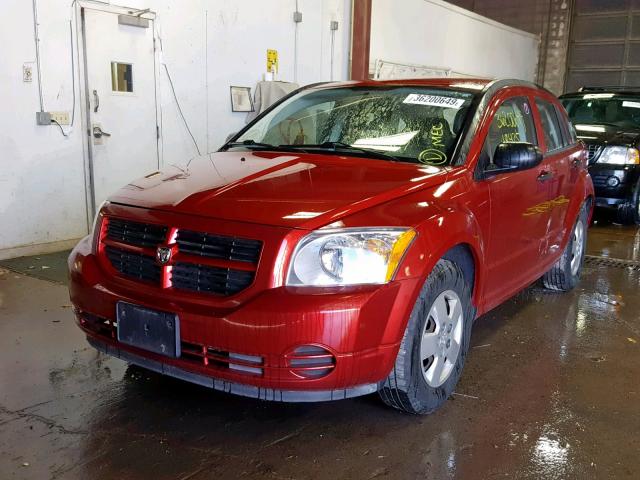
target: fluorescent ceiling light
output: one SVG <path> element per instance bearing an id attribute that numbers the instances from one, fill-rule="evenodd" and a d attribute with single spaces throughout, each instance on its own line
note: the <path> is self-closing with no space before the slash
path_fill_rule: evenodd
<path id="1" fill-rule="evenodd" d="M 601 126 L 593 125 L 588 125 L 576 124 L 575 127 L 578 130 L 593 132 L 601 132 L 599 133 L 605 132 L 605 127 Z"/>
<path id="2" fill-rule="evenodd" d="M 582 99 L 598 99 L 611 98 L 616 94 L 610 93 L 600 93 L 596 94 L 585 94 Z"/>

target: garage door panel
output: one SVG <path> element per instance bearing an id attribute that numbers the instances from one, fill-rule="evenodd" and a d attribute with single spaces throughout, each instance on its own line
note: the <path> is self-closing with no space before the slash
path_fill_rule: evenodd
<path id="1" fill-rule="evenodd" d="M 616 44 L 594 45 L 574 45 L 573 54 L 570 59 L 571 67 L 591 67 L 604 66 L 619 67 L 623 66 L 625 45 L 624 43 L 614 43 Z"/>
<path id="2" fill-rule="evenodd" d="M 627 65 L 631 67 L 640 67 L 640 42 L 631 42 L 630 46 L 628 58 Z"/>
<path id="3" fill-rule="evenodd" d="M 624 11 L 628 8 L 628 0 L 576 0 L 575 5 L 576 9 L 583 13 L 617 12 Z"/>
<path id="4" fill-rule="evenodd" d="M 573 30 L 573 40 L 577 42 L 583 41 L 604 40 L 624 40 L 626 36 L 627 19 L 625 14 L 617 16 L 609 16 L 605 17 L 595 16 L 582 16 L 575 19 Z"/>
<path id="5" fill-rule="evenodd" d="M 570 71 L 567 80 L 567 91 L 574 91 L 583 86 L 602 86 L 617 85 L 621 84 L 621 71 L 579 71 L 581 72 Z"/>
<path id="6" fill-rule="evenodd" d="M 640 85 L 640 71 L 627 71 L 626 74 L 625 84 L 635 86 Z"/>
<path id="7" fill-rule="evenodd" d="M 632 15 L 632 23 L 630 35 L 632 39 L 640 39 L 640 13 Z"/>

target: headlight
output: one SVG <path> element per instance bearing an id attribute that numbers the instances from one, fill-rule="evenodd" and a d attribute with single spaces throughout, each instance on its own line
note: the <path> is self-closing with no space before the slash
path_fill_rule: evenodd
<path id="1" fill-rule="evenodd" d="M 605 147 L 597 161 L 597 163 L 615 164 L 619 165 L 640 164 L 640 157 L 637 149 L 618 146 L 609 146 Z"/>
<path id="2" fill-rule="evenodd" d="M 103 217 L 101 213 L 102 209 L 110 202 L 104 201 L 98 208 L 95 215 L 92 226 L 91 234 L 92 244 L 92 252 L 95 254 L 97 250 L 98 242 L 98 237 L 102 223 Z"/>
<path id="3" fill-rule="evenodd" d="M 330 230 L 314 232 L 302 239 L 295 251 L 290 265 L 286 284 L 290 286 L 325 286 L 371 284 L 384 284 L 392 279 L 405 252 L 417 234 L 412 228 L 358 228 L 353 229 Z"/>

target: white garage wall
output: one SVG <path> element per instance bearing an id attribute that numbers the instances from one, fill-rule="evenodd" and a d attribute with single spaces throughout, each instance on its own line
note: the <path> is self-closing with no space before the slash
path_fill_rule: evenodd
<path id="1" fill-rule="evenodd" d="M 373 0 L 372 14 L 370 58 L 373 63 L 378 59 L 397 63 L 449 68 L 462 73 L 486 77 L 516 78 L 533 81 L 536 74 L 539 40 L 537 36 L 501 24 L 440 0 Z"/>
<path id="2" fill-rule="evenodd" d="M 39 108 L 35 62 L 33 83 L 24 83 L 22 79 L 22 63 L 35 61 L 32 8 L 31 2 L 26 0 L 3 0 L 0 21 L 0 90 L 3 100 L 0 105 L 0 258 L 35 252 L 52 251 L 69 245 L 88 231 L 85 189 L 84 135 L 80 131 L 78 80 L 76 75 L 76 123 L 68 138 L 64 138 L 55 126 L 35 126 L 35 113 Z M 183 111 L 202 151 L 217 149 L 230 132 L 238 130 L 244 123 L 246 114 L 230 112 L 229 85 L 254 86 L 265 70 L 266 48 L 279 50 L 280 68 L 279 79 L 293 81 L 294 21 L 295 0 L 120 0 L 113 3 L 135 8 L 149 8 L 157 13 L 158 33 L 162 39 L 163 57 L 169 67 Z M 348 53 L 350 46 L 351 0 L 298 0 L 298 8 L 303 14 L 303 22 L 299 26 L 298 61 L 298 83 L 305 84 L 330 79 L 330 20 L 340 22 L 335 45 L 334 79 L 341 80 L 348 77 Z M 46 111 L 71 111 L 72 95 L 71 59 L 69 41 L 70 0 L 38 0 L 41 59 L 44 103 Z M 163 159 L 165 164 L 185 161 L 195 154 L 195 149 L 179 117 L 165 75 L 161 69 L 160 90 L 163 119 Z"/>

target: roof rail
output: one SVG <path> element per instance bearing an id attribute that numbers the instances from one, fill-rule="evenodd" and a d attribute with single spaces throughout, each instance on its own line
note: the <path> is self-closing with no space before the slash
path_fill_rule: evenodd
<path id="1" fill-rule="evenodd" d="M 597 91 L 640 91 L 640 86 L 624 86 L 617 85 L 613 86 L 583 86 L 579 88 L 578 92 Z"/>

